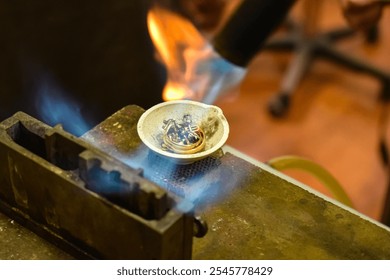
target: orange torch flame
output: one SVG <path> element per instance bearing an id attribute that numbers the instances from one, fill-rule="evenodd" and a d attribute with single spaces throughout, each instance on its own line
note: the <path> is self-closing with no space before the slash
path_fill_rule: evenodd
<path id="1" fill-rule="evenodd" d="M 194 63 L 190 60 L 196 60 L 196 57 L 190 57 L 185 53 L 201 53 L 207 46 L 206 41 L 195 27 L 189 21 L 178 15 L 165 9 L 156 6 L 149 11 L 147 20 L 150 35 L 155 46 L 158 52 L 159 57 L 168 70 L 168 79 L 163 92 L 163 100 L 186 99 L 195 99 L 195 93 L 187 86 L 192 78 L 190 75 L 188 65 Z"/>
<path id="2" fill-rule="evenodd" d="M 220 94 L 220 93 L 237 84 L 243 77 L 245 72 L 243 69 L 233 65 L 221 58 L 213 49 L 206 39 L 196 28 L 190 21 L 180 15 L 155 5 L 148 13 L 147 21 L 150 36 L 157 51 L 158 57 L 167 69 L 168 77 L 162 96 L 165 101 L 181 99 L 187 99 L 199 101 L 206 103 L 213 103 Z"/>

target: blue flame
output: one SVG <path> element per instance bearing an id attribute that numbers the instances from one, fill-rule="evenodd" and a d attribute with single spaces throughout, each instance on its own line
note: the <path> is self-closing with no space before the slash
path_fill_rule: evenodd
<path id="1" fill-rule="evenodd" d="M 195 209 L 201 208 L 207 205 L 218 203 L 221 200 L 227 195 L 227 192 L 220 192 L 221 185 L 212 184 L 206 187 L 205 187 L 201 177 L 195 178 L 188 184 L 190 189 L 185 195 L 183 200 L 176 205 L 176 209 L 179 211 L 185 212 L 188 202 L 192 203 Z"/>
<path id="2" fill-rule="evenodd" d="M 209 61 L 210 66 L 209 73 L 209 79 L 210 81 L 207 94 L 206 93 L 202 101 L 203 102 L 209 104 L 213 104 L 216 100 L 219 97 L 230 89 L 234 87 L 240 83 L 243 79 L 246 74 L 246 69 L 240 67 L 232 64 L 222 58 L 218 57 Z"/>
<path id="3" fill-rule="evenodd" d="M 91 127 L 82 116 L 80 108 L 76 102 L 67 96 L 69 95 L 60 89 L 52 79 L 46 75 L 41 80 L 36 93 L 36 101 L 35 105 L 42 121 L 52 126 L 59 124 L 61 124 L 65 130 L 77 136 L 81 135 L 90 129 Z"/>
<path id="4" fill-rule="evenodd" d="M 166 190 L 170 193 L 173 193 L 182 198 L 176 206 L 177 211 L 187 212 L 188 203 L 191 203 L 196 209 L 199 209 L 207 205 L 218 203 L 226 197 L 234 188 L 237 178 L 228 181 L 221 182 L 223 175 L 219 173 L 218 169 L 220 165 L 217 158 L 215 161 L 211 159 L 205 159 L 200 162 L 196 162 L 191 165 L 179 165 L 166 159 L 162 159 L 158 156 L 152 153 L 145 147 L 136 150 L 135 155 L 130 156 L 119 153 L 115 155 L 118 159 L 134 169 L 143 169 L 145 178 L 153 182 Z M 209 167 L 207 172 L 199 166 L 204 164 Z"/>
<path id="5" fill-rule="evenodd" d="M 213 104 L 218 98 L 227 93 L 241 83 L 247 73 L 247 69 L 233 64 L 228 61 L 221 56 L 208 44 L 200 53 L 198 58 L 195 62 L 186 64 L 187 69 L 185 74 L 187 87 L 192 90 L 194 99 L 207 104 Z M 188 99 L 192 99 L 190 96 Z"/>

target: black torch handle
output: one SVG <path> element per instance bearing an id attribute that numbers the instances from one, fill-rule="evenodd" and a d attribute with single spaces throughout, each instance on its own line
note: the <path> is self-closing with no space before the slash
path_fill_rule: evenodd
<path id="1" fill-rule="evenodd" d="M 215 36 L 212 43 L 215 50 L 223 57 L 234 64 L 245 67 L 258 52 L 271 34 L 284 19 L 292 6 L 296 0 L 244 0 L 233 13 L 220 31 Z"/>

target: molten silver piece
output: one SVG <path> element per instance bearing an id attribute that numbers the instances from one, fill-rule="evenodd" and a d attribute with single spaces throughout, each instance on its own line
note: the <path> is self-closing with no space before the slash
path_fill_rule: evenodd
<path id="1" fill-rule="evenodd" d="M 162 139 L 163 141 L 162 145 L 163 150 L 167 150 L 179 154 L 193 154 L 199 152 L 203 150 L 205 146 L 205 135 L 202 129 L 198 126 L 192 124 L 192 118 L 190 114 L 185 114 L 182 119 L 182 122 L 180 123 L 173 119 L 164 120 L 163 130 L 164 130 Z"/>

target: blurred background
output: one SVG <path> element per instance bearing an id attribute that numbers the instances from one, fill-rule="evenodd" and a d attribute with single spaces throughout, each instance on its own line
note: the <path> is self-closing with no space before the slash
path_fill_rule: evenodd
<path id="1" fill-rule="evenodd" d="M 375 219 L 380 219 L 388 180 L 388 173 L 382 164 L 378 150 L 379 134 L 380 103 L 378 102 L 381 86 L 378 80 L 366 75 L 354 72 L 324 60 L 319 59 L 314 61 L 310 69 L 296 90 L 288 113 L 283 118 L 275 118 L 270 115 L 267 108 L 270 100 L 279 90 L 280 83 L 291 59 L 291 53 L 285 52 L 261 51 L 250 64 L 241 85 L 220 99 L 215 103 L 222 108 L 231 126 L 231 133 L 228 140 L 228 144 L 256 159 L 263 162 L 278 156 L 292 154 L 306 157 L 318 163 L 330 171 L 341 184 L 353 202 L 357 210 Z M 390 71 L 390 9 L 385 10 L 378 27 L 379 33 L 378 42 L 368 44 L 365 35 L 360 33 L 339 41 L 336 46 L 338 49 L 357 56 L 385 70 Z M 337 0 L 323 1 L 318 20 L 318 30 L 323 31 L 341 27 L 347 24 L 342 14 Z M 316 180 L 300 171 L 289 171 L 285 173 L 330 196 L 328 191 Z M 302 19 L 302 3 L 298 3 L 290 14 L 298 21 Z"/>

